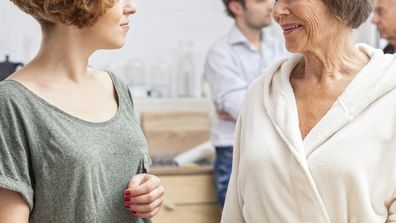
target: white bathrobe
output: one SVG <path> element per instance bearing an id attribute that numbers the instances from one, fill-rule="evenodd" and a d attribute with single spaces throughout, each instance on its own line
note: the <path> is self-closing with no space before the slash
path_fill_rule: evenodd
<path id="1" fill-rule="evenodd" d="M 252 84 L 237 122 L 233 169 L 221 223 L 373 223 L 396 222 L 396 55 L 383 55 L 382 50 L 376 50 L 366 45 L 361 44 L 356 46 L 371 58 L 369 62 L 355 77 L 325 115 L 302 141 L 300 133 L 295 97 L 289 79 L 292 70 L 304 57 L 297 55 L 274 66 Z"/>

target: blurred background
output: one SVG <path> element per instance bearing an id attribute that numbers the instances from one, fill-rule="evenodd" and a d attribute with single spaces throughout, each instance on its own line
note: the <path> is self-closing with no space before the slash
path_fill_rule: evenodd
<path id="1" fill-rule="evenodd" d="M 225 15 L 225 9 L 221 0 L 137 0 L 138 12 L 130 18 L 130 29 L 125 46 L 118 50 L 96 52 L 91 58 L 89 64 L 94 67 L 112 71 L 126 82 L 130 88 L 134 97 L 135 108 L 143 130 L 147 138 L 154 166 L 151 171 L 160 177 L 167 191 L 165 207 L 154 220 L 155 223 L 178 222 L 201 223 L 219 222 L 220 210 L 218 209 L 211 162 L 214 156 L 213 147 L 209 141 L 210 128 L 216 122 L 213 105 L 208 88 L 203 82 L 202 78 L 205 56 L 211 45 L 219 38 L 229 32 L 234 20 Z M 31 17 L 23 13 L 7 0 L 0 0 L 0 62 L 7 59 L 17 64 L 21 63 L 25 64 L 34 57 L 39 48 L 41 33 L 38 23 Z M 354 42 L 363 42 L 376 47 L 383 47 L 385 42 L 379 39 L 375 27 L 369 21 L 354 32 Z M 282 40 L 282 33 L 276 24 L 264 31 Z"/>

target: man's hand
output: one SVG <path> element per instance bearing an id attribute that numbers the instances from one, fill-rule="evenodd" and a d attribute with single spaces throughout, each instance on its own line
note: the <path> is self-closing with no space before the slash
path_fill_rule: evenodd
<path id="1" fill-rule="evenodd" d="M 134 176 L 133 176 L 129 183 L 128 188 L 124 193 L 125 207 L 130 210 L 133 215 L 138 217 L 145 218 L 151 218 L 158 213 L 162 206 L 164 199 L 164 187 L 162 186 L 159 178 L 153 175 L 147 174 L 139 174 Z"/>
<path id="2" fill-rule="evenodd" d="M 217 114 L 220 119 L 227 120 L 234 120 L 234 118 L 228 113 L 224 111 L 217 111 Z"/>

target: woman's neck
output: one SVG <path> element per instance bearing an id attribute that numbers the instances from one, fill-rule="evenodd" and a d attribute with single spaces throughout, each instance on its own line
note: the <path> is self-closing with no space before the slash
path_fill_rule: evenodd
<path id="1" fill-rule="evenodd" d="M 83 42 L 84 38 L 79 37 L 83 34 L 77 28 L 73 27 L 66 28 L 61 26 L 58 30 L 53 30 L 49 32 L 43 32 L 43 37 L 41 46 L 39 52 L 30 64 L 34 66 L 42 67 L 51 72 L 47 72 L 52 76 L 51 78 L 67 79 L 77 83 L 87 77 L 88 71 L 87 73 L 88 60 L 90 56 L 95 50 L 89 48 L 89 44 Z M 54 29 L 58 29 L 55 26 Z"/>
<path id="2" fill-rule="evenodd" d="M 330 39 L 326 42 L 322 41 L 319 46 L 313 47 L 303 53 L 304 57 L 304 61 L 299 65 L 302 72 L 297 72 L 298 76 L 293 77 L 301 80 L 301 78 L 317 82 L 330 81 L 341 79 L 347 76 L 354 76 L 368 61 L 368 56 L 355 47 L 352 41 L 352 35 L 350 31 L 346 33 L 341 33 L 334 38 Z"/>

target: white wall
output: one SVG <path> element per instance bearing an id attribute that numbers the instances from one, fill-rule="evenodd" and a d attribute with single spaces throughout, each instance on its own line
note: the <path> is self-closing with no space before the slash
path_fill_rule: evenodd
<path id="1" fill-rule="evenodd" d="M 0 60 L 2 61 L 5 54 L 10 54 L 13 61 L 20 61 L 25 62 L 31 59 L 31 58 L 38 48 L 41 35 L 39 28 L 39 26 L 31 17 L 24 14 L 18 9 L 9 1 L 5 0 L 0 0 Z"/>
<path id="2" fill-rule="evenodd" d="M 167 64 L 174 74 L 176 67 L 178 45 L 180 41 L 194 41 L 194 60 L 197 78 L 199 80 L 207 50 L 216 39 L 228 32 L 233 21 L 225 15 L 222 0 L 137 0 L 138 13 L 130 18 L 131 24 L 131 29 L 128 35 L 127 43 L 123 48 L 118 50 L 97 52 L 91 59 L 90 64 L 96 67 L 112 70 L 121 75 L 125 73 L 125 65 L 133 61 L 139 60 L 146 64 L 146 76 L 152 67 L 157 64 Z M 41 36 L 40 28 L 36 21 L 22 12 L 8 0 L 0 0 L 0 61 L 3 60 L 5 54 L 11 54 L 11 61 L 21 61 L 26 63 L 34 56 L 38 49 Z M 375 46 L 375 29 L 368 23 L 354 33 L 354 39 L 358 42 L 365 42 Z M 272 34 L 281 35 L 277 28 L 272 28 Z"/>

